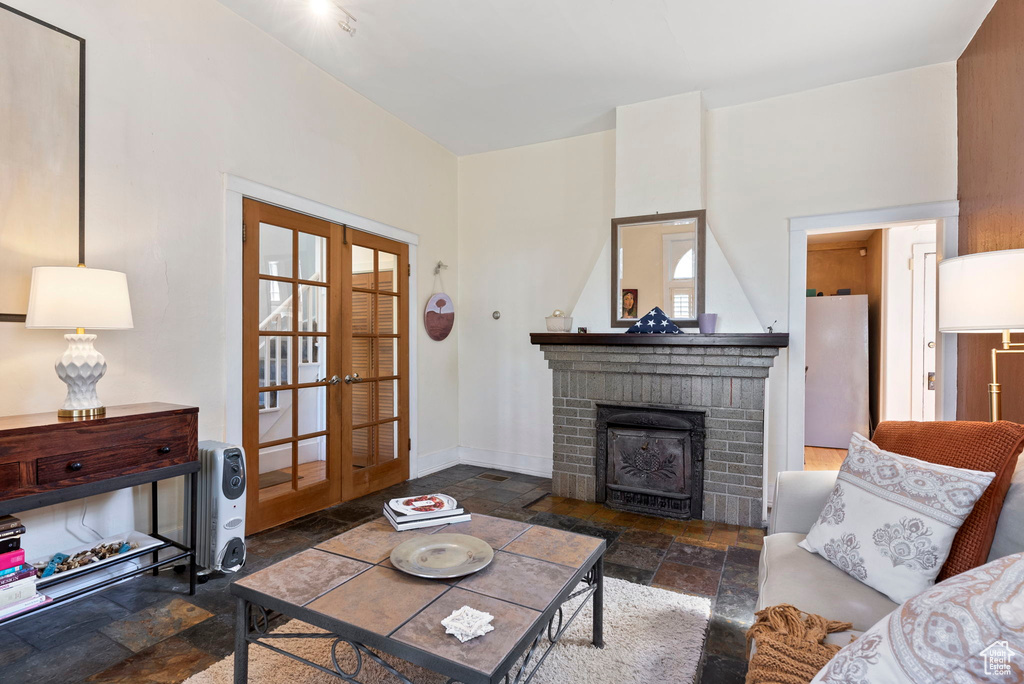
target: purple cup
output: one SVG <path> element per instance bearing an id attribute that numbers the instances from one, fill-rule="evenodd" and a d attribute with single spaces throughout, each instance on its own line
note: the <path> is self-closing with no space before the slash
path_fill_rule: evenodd
<path id="1" fill-rule="evenodd" d="M 717 313 L 700 313 L 698 317 L 699 332 L 702 334 L 713 334 L 715 331 L 717 323 Z"/>

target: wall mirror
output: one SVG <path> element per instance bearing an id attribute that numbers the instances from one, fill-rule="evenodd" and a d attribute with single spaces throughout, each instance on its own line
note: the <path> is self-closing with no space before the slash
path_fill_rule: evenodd
<path id="1" fill-rule="evenodd" d="M 697 327 L 697 316 L 704 311 L 705 269 L 705 210 L 612 219 L 612 264 L 611 327 L 629 327 L 657 305 L 678 327 Z"/>

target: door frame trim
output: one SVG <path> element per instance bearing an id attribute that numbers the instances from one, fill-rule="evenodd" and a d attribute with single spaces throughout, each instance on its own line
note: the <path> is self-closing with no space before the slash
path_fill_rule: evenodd
<path id="1" fill-rule="evenodd" d="M 249 198 L 339 224 L 345 224 L 355 229 L 407 244 L 410 248 L 408 261 L 411 272 L 408 285 L 409 307 L 409 436 L 411 443 L 409 454 L 409 477 L 415 477 L 418 470 L 418 332 L 417 251 L 419 235 L 297 195 L 224 172 L 225 209 L 224 213 L 225 255 L 223 275 L 224 280 L 225 360 L 225 386 L 224 441 L 234 444 L 242 445 L 242 355 L 243 333 L 242 294 L 243 290 L 242 251 L 243 198 Z"/>
<path id="2" fill-rule="evenodd" d="M 788 292 L 789 340 L 786 396 L 787 414 L 786 452 L 777 460 L 776 471 L 804 470 L 804 423 L 805 393 L 804 370 L 805 363 L 807 234 L 855 230 L 895 223 L 936 221 L 937 230 L 936 243 L 938 260 L 957 255 L 959 205 L 957 200 L 926 203 L 830 214 L 789 218 L 789 281 Z M 955 337 L 940 334 L 937 344 L 937 420 L 955 420 L 957 347 Z M 776 474 L 765 474 L 766 488 Z"/>

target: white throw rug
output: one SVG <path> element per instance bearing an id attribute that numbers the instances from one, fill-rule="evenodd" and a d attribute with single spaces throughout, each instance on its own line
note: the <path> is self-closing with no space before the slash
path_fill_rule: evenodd
<path id="1" fill-rule="evenodd" d="M 606 577 L 604 608 L 604 649 L 595 649 L 591 643 L 591 610 L 589 602 L 544 662 L 533 682 L 537 684 L 563 684 L 570 682 L 629 684 L 690 684 L 694 681 L 710 616 L 710 600 Z M 319 684 L 337 684 L 338 679 L 256 645 L 250 645 L 249 681 L 253 684 L 276 684 L 280 682 Z M 274 645 L 329 667 L 330 639 L 290 639 L 274 641 Z M 188 679 L 185 684 L 232 684 L 234 657 L 230 656 Z M 415 684 L 444 684 L 445 678 L 396 659 L 386 659 Z M 367 684 L 389 684 L 398 680 L 365 657 L 359 680 Z M 283 632 L 309 632 L 320 631 L 293 619 L 278 629 Z M 338 649 L 340 665 L 350 672 L 354 663 L 350 648 L 341 644 Z M 566 605 L 566 619 L 572 613 Z"/>

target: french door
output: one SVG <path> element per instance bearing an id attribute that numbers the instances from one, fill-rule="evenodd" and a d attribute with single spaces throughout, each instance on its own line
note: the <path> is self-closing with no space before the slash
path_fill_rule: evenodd
<path id="1" fill-rule="evenodd" d="M 344 380 L 343 397 L 343 429 L 350 447 L 344 451 L 342 485 L 345 500 L 356 498 L 407 479 L 409 446 L 408 415 L 408 245 L 357 231 L 348 231 L 346 250 L 348 257 L 342 285 L 350 297 L 350 305 L 342 311 L 343 341 L 342 356 L 349 360 Z"/>
<path id="2" fill-rule="evenodd" d="M 246 530 L 249 534 L 402 481 L 408 477 L 408 328 L 407 277 L 407 246 L 315 218 L 248 199 L 243 203 L 243 440 L 249 471 Z"/>

